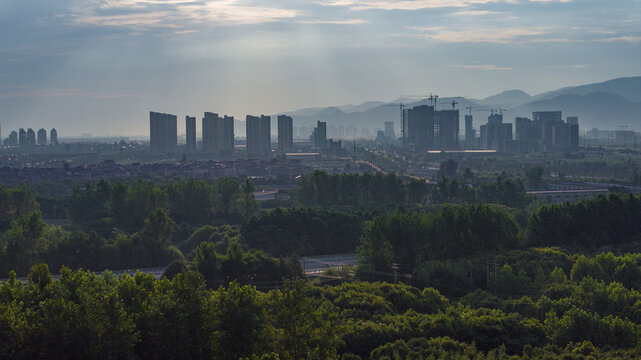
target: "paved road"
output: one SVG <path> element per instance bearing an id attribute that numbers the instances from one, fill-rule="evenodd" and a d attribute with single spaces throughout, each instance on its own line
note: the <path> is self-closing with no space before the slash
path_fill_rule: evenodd
<path id="1" fill-rule="evenodd" d="M 317 274 L 329 268 L 340 268 L 344 266 L 354 266 L 359 265 L 355 254 L 334 254 L 330 255 L 308 256 L 298 258 L 306 274 L 311 275 Z"/>
<path id="2" fill-rule="evenodd" d="M 323 255 L 299 257 L 299 260 L 307 276 L 313 276 L 319 274 L 324 270 L 332 268 L 341 268 L 344 266 L 354 266 L 359 265 L 355 254 L 334 254 L 330 255 Z M 128 274 L 132 276 L 139 272 L 146 273 L 154 275 L 156 279 L 160 279 L 166 268 L 167 267 L 157 267 L 153 268 L 127 269 L 114 270 L 110 270 L 114 276 L 118 277 L 123 274 Z M 27 277 L 19 277 L 18 280 L 22 282 L 27 282 Z M 55 274 L 51 276 L 55 280 L 59 279 L 60 274 Z M 97 275 L 102 275 L 102 271 L 94 272 Z M 0 281 L 7 281 L 8 277 L 3 279 L 0 279 Z"/>

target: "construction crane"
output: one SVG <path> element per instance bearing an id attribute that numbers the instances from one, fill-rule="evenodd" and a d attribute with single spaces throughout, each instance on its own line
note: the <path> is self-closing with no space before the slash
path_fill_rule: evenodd
<path id="1" fill-rule="evenodd" d="M 433 101 L 434 110 L 435 109 L 436 111 L 437 104 L 437 100 L 439 97 L 438 95 L 434 94 L 435 95 L 430 94 L 430 97 L 428 98 L 432 104 Z"/>
<path id="2" fill-rule="evenodd" d="M 493 115 L 496 113 L 501 114 L 502 114 L 508 110 L 506 109 L 501 108 L 497 109 L 493 108 L 487 109 L 481 109 L 477 108 L 467 107 L 466 109 L 470 111 L 470 116 L 472 112 L 473 111 L 486 112 L 490 112 L 492 116 Z"/>
<path id="3" fill-rule="evenodd" d="M 430 93 L 430 95 L 401 95 L 401 97 L 421 98 L 428 100 L 429 100 L 431 105 L 436 109 L 437 100 L 439 97 L 438 95 Z"/>
<path id="4" fill-rule="evenodd" d="M 452 110 L 455 110 L 456 105 L 460 103 L 454 100 L 450 103 L 452 106 Z"/>

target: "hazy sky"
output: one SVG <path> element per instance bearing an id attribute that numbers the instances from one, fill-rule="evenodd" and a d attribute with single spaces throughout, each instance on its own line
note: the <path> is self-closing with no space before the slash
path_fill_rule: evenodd
<path id="1" fill-rule="evenodd" d="M 148 134 L 148 110 L 176 113 L 179 117 L 179 133 L 183 131 L 185 114 L 201 117 L 204 110 L 233 115 L 243 120 L 246 114 L 266 114 L 306 107 L 358 103 L 369 100 L 392 100 L 402 95 L 418 95 L 433 92 L 443 96 L 485 97 L 507 89 L 520 89 L 533 94 L 557 88 L 641 74 L 641 0 L 301 0 L 249 1 L 243 0 L 0 0 L 0 121 L 4 138 L 13 127 L 56 127 L 62 136 L 87 132 L 95 134 Z"/>

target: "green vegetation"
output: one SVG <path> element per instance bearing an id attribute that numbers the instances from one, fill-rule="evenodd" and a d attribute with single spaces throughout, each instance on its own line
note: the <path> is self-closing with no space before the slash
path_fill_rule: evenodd
<path id="1" fill-rule="evenodd" d="M 97 182 L 88 182 L 83 186 L 77 186 L 68 200 L 68 211 L 69 219 L 82 226 L 103 233 L 108 232 L 115 228 L 128 232 L 138 231 L 150 211 L 159 208 L 167 210 L 176 224 L 202 225 L 216 223 L 239 223 L 244 218 L 250 217 L 258 210 L 253 197 L 253 186 L 248 179 L 242 186 L 230 178 L 224 178 L 214 182 L 189 179 L 168 182 L 158 185 L 151 182 L 139 181 L 130 185 L 123 182 L 112 184 L 105 180 Z"/>
<path id="2" fill-rule="evenodd" d="M 38 206 L 29 188 L 24 185 L 20 187 L 11 189 L 0 185 L 0 231 L 3 231 L 7 229 L 10 222 L 11 221 L 21 216 L 38 210 Z"/>
<path id="3" fill-rule="evenodd" d="M 277 208 L 250 219 L 242 226 L 244 242 L 248 247 L 263 250 L 275 256 L 289 256 L 292 252 L 301 255 L 330 254 L 353 252 L 356 247 L 358 239 L 362 233 L 365 221 L 369 216 L 363 214 L 310 208 L 305 209 L 299 208 L 281 209 Z"/>
<path id="4" fill-rule="evenodd" d="M 557 205 L 545 205 L 539 208 L 533 215 L 527 227 L 527 242 L 534 246 L 555 246 L 573 245 L 594 246 L 613 245 L 641 240 L 641 198 L 630 195 L 619 195 L 615 194 L 607 197 L 599 197 L 580 202 Z"/>
<path id="5" fill-rule="evenodd" d="M 637 252 L 641 241 L 641 197 L 613 195 L 563 205 L 542 205 L 532 214 L 525 232 L 520 231 L 512 215 L 499 207 L 487 205 L 457 206 L 447 205 L 432 213 L 386 213 L 369 222 L 360 241 L 358 252 L 361 262 L 358 274 L 362 280 L 391 280 L 393 264 L 406 276 L 410 274 L 414 285 L 435 287 L 449 296 L 461 296 L 476 289 L 499 289 L 501 293 L 511 296 L 530 294 L 543 286 L 537 282 L 543 276 L 540 271 L 552 271 L 556 266 L 569 274 L 571 261 L 575 260 L 571 251 L 587 254 L 605 250 L 618 249 Z M 607 272 L 621 276 L 616 281 L 634 277 L 636 267 L 624 264 L 610 265 Z M 540 246 L 559 246 L 567 249 L 541 250 Z M 592 272 L 594 278 L 604 278 Z M 494 262 L 502 268 L 495 270 Z M 492 273 L 491 279 L 486 275 Z"/>
<path id="6" fill-rule="evenodd" d="M 503 174 L 489 179 L 468 174 L 459 179 L 452 163 L 436 185 L 389 175 L 329 175 L 319 172 L 303 177 L 293 192 L 293 201 L 306 207 L 259 210 L 252 194 L 254 184 L 226 179 L 210 182 L 192 180 L 122 183 L 92 182 L 76 188 L 67 200 L 69 225 L 46 225 L 28 188 L 0 189 L 3 227 L 0 237 L 0 275 L 10 279 L 0 283 L 0 358 L 95 358 L 327 359 L 633 359 L 641 357 L 641 196 L 613 194 L 570 204 L 537 206 L 526 196 L 524 181 Z M 305 280 L 297 255 L 344 253 L 356 251 L 360 261 L 355 274 L 339 270 L 321 276 L 333 285 L 316 286 Z M 161 280 L 145 274 L 115 276 L 108 271 L 99 276 L 89 271 L 167 266 Z M 541 171 L 533 170 L 527 186 L 532 186 Z M 61 273 L 54 281 L 48 269 Z M 23 283 L 16 275 L 28 275 Z"/>
<path id="7" fill-rule="evenodd" d="M 233 281 L 224 287 L 209 290 L 199 273 L 183 269 L 170 279 L 156 280 L 150 275 L 97 276 L 88 272 L 63 269 L 59 279 L 54 282 L 45 264 L 33 267 L 26 283 L 19 282 L 13 277 L 0 285 L 0 358 L 51 358 L 63 353 L 67 358 L 109 358 L 334 359 L 380 359 L 433 357 L 439 359 L 527 359 L 544 357 L 550 359 L 604 359 L 637 358 L 641 353 L 639 342 L 641 335 L 641 293 L 618 282 L 607 282 L 587 276 L 581 278 L 565 277 L 562 270 L 556 269 L 547 275 L 546 285 L 549 293 L 538 298 L 497 299 L 485 295 L 485 300 L 494 302 L 488 307 L 479 307 L 467 297 L 459 301 L 449 300 L 432 288 L 420 289 L 403 284 L 354 282 L 335 286 L 315 287 L 301 281 L 284 283 L 282 288 L 261 292 L 254 287 Z"/>
<path id="8" fill-rule="evenodd" d="M 478 181 L 475 188 L 469 185 L 465 177 L 461 178 L 456 177 L 456 162 L 443 162 L 438 183 L 433 185 L 416 179 L 404 179 L 393 174 L 358 175 L 352 174 L 329 175 L 321 171 L 316 171 L 309 175 L 304 175 L 294 190 L 292 195 L 298 205 L 307 206 L 316 206 L 338 208 L 351 208 L 364 209 L 381 208 L 394 209 L 400 205 L 407 205 L 414 207 L 430 202 L 439 204 L 450 203 L 489 203 L 500 204 L 519 209 L 525 208 L 532 200 L 527 194 L 523 181 L 519 178 L 511 179 L 504 174 L 487 181 Z"/>
<path id="9" fill-rule="evenodd" d="M 393 174 L 384 175 L 377 173 L 373 175 L 366 173 L 362 175 L 356 174 L 329 175 L 322 171 L 315 171 L 311 174 L 304 175 L 298 183 L 293 195 L 297 203 L 303 206 L 350 206 L 362 208 L 367 208 L 382 205 L 395 205 L 422 200 L 414 197 L 408 199 L 408 184 L 404 183 L 401 178 Z"/>

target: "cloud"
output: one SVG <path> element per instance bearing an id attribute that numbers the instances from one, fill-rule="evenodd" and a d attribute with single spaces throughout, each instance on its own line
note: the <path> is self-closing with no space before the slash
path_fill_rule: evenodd
<path id="1" fill-rule="evenodd" d="M 177 30 L 179 31 L 174 31 L 174 34 L 182 35 L 187 34 L 196 33 L 199 31 L 195 30 Z"/>
<path id="2" fill-rule="evenodd" d="M 535 3 L 539 2 L 548 3 L 568 3 L 573 0 L 525 0 L 521 1 L 517 0 L 322 0 L 318 3 L 325 6 L 347 7 L 354 11 L 374 9 L 385 10 L 415 10 L 453 7 L 458 8 L 495 3 L 507 3 L 512 4 L 532 2 Z"/>
<path id="3" fill-rule="evenodd" d="M 611 37 L 599 39 L 594 40 L 594 41 L 603 42 L 641 42 L 641 36 L 614 36 L 616 37 Z"/>
<path id="4" fill-rule="evenodd" d="M 433 8 L 452 7 L 466 7 L 475 4 L 485 4 L 500 1 L 498 0 L 401 0 L 397 1 L 387 0 L 327 0 L 320 3 L 326 6 L 335 6 L 348 7 L 352 10 L 365 10 L 370 9 L 393 10 L 416 10 Z"/>
<path id="5" fill-rule="evenodd" d="M 104 26 L 140 28 L 182 28 L 188 25 L 247 24 L 252 24 L 278 21 L 285 19 L 297 17 L 301 13 L 297 10 L 273 7 L 256 6 L 246 1 L 236 0 L 203 0 L 199 1 L 189 0 L 99 0 L 90 4 L 75 8 L 72 16 L 74 24 Z"/>
<path id="6" fill-rule="evenodd" d="M 0 92 L 0 99 L 23 98 L 71 99 L 87 98 L 102 99 L 134 98 L 145 98 L 150 96 L 139 94 L 110 94 L 85 91 L 78 89 L 53 88 L 51 89 L 37 89 L 28 91 L 14 92 Z"/>
<path id="7" fill-rule="evenodd" d="M 110 26 L 123 27 L 121 26 L 144 27 L 157 27 L 176 28 L 180 27 L 179 25 L 167 20 L 171 18 L 172 12 L 158 12 L 111 15 L 94 15 L 84 16 L 76 18 L 74 22 L 77 24 L 86 25 Z"/>
<path id="8" fill-rule="evenodd" d="M 304 20 L 298 21 L 298 23 L 307 24 L 325 24 L 348 25 L 357 25 L 364 24 L 368 23 L 368 21 L 361 19 L 356 19 L 334 20 L 328 20 L 316 19 L 314 20 Z"/>
<path id="9" fill-rule="evenodd" d="M 478 42 L 501 43 L 519 42 L 522 41 L 526 42 L 534 37 L 544 35 L 548 33 L 547 28 L 540 27 L 532 28 L 509 27 L 495 28 L 478 28 L 467 30 L 450 30 L 443 27 L 409 27 L 409 29 L 421 32 L 420 36 L 428 39 L 451 43 Z"/>
<path id="10" fill-rule="evenodd" d="M 509 71 L 513 69 L 509 67 L 502 67 L 494 65 L 488 64 L 474 64 L 470 65 L 462 64 L 453 64 L 449 67 L 468 69 L 480 70 L 499 71 Z"/>
<path id="11" fill-rule="evenodd" d="M 501 15 L 505 13 L 503 12 L 496 11 L 480 10 L 461 10 L 463 11 L 458 11 L 451 14 L 453 16 L 477 16 L 496 15 Z"/>

